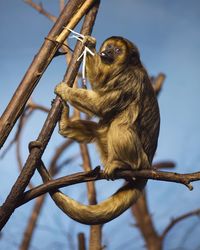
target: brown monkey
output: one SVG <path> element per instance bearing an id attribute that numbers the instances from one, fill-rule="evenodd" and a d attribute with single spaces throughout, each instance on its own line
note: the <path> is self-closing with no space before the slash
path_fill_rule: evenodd
<path id="1" fill-rule="evenodd" d="M 85 143 L 95 142 L 99 150 L 102 162 L 104 166 L 104 170 L 108 178 L 114 179 L 115 171 L 123 169 L 131 169 L 136 170 L 141 169 L 150 168 L 157 145 L 160 121 L 159 110 L 156 97 L 147 73 L 140 60 L 139 52 L 135 45 L 126 39 L 115 36 L 104 41 L 98 54 L 95 50 L 96 42 L 94 38 L 86 37 L 85 44 L 96 54 L 87 56 L 86 70 L 88 78 L 91 84 L 92 90 L 78 89 L 68 87 L 65 83 L 61 83 L 56 87 L 55 91 L 62 99 L 81 111 L 89 115 L 99 117 L 99 122 L 80 120 L 69 120 L 68 106 L 64 105 L 59 126 L 59 131 L 61 135 Z M 118 216 L 136 202 L 146 183 L 146 180 L 137 180 L 129 182 L 108 199 L 96 205 L 84 205 L 77 202 L 58 191 L 53 193 L 52 197 L 58 206 L 68 215 L 75 220 L 85 224 L 101 224 L 110 221 Z"/>

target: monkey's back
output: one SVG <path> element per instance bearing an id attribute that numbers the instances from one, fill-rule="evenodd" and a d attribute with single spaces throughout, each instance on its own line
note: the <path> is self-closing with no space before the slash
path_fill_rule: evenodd
<path id="1" fill-rule="evenodd" d="M 144 150 L 149 158 L 149 162 L 151 163 L 153 159 L 157 146 L 159 132 L 160 126 L 160 116 L 158 104 L 156 96 L 151 83 L 148 77 L 146 75 L 145 79 L 141 103 L 141 110 L 140 110 L 137 122 L 138 128 L 138 134 L 141 140 Z"/>

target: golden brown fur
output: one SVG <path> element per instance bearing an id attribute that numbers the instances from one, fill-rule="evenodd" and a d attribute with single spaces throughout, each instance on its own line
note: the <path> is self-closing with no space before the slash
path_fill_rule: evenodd
<path id="1" fill-rule="evenodd" d="M 68 114 L 68 105 L 64 106 L 59 126 L 59 131 L 63 136 L 74 139 L 77 141 L 86 143 L 95 142 L 99 150 L 102 162 L 104 166 L 104 170 L 108 178 L 114 179 L 115 171 L 122 169 L 139 169 L 150 168 L 154 154 L 156 149 L 159 130 L 159 111 L 157 101 L 147 73 L 145 69 L 141 64 L 138 50 L 130 41 L 121 37 L 112 37 L 106 40 L 102 45 L 98 54 L 95 50 L 95 38 L 87 37 L 86 42 L 87 46 L 94 51 L 95 55 L 87 57 L 87 76 L 91 84 L 92 90 L 70 88 L 66 84 L 62 83 L 56 87 L 55 91 L 62 99 L 81 111 L 89 115 L 99 117 L 99 123 L 91 121 L 78 120 L 70 121 Z M 107 222 L 118 216 L 135 202 L 141 193 L 147 181 L 137 180 L 127 184 L 107 200 L 99 204 L 90 206 L 83 205 L 66 196 L 60 192 L 55 192 L 52 197 L 58 206 L 67 214 L 74 219 L 85 224 L 98 224 Z"/>

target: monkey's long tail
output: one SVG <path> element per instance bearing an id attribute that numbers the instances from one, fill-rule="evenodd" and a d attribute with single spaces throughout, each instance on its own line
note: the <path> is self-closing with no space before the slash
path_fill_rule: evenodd
<path id="1" fill-rule="evenodd" d="M 140 180 L 135 182 L 138 182 L 134 184 L 127 184 L 121 188 L 115 193 L 110 197 L 102 202 L 96 205 L 84 205 L 74 200 L 68 196 L 59 191 L 52 193 L 51 196 L 54 201 L 61 210 L 70 217 L 75 220 L 81 223 L 89 225 L 99 224 L 103 224 L 108 222 L 119 216 L 121 214 L 137 201 L 147 181 Z"/>
<path id="2" fill-rule="evenodd" d="M 107 199 L 100 203 L 96 205 L 84 205 L 74 200 L 68 196 L 59 191 L 51 192 L 50 194 L 52 198 L 58 207 L 66 214 L 73 219 L 83 224 L 92 225 L 99 224 L 103 224 L 108 222 L 119 216 L 121 214 L 137 201 L 143 190 L 146 184 L 147 180 L 138 180 L 127 184 L 122 187 L 115 193 Z M 40 172 L 42 176 L 44 181 L 47 181 L 47 178 Z M 48 180 L 51 177 L 49 176 Z"/>

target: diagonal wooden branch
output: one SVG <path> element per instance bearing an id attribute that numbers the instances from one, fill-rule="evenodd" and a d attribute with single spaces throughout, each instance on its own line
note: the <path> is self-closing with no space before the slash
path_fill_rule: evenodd
<path id="1" fill-rule="evenodd" d="M 14 125 L 24 109 L 25 105 L 34 89 L 51 61 L 62 44 L 69 34 L 69 30 L 62 28 L 66 26 L 73 29 L 83 16 L 88 10 L 96 1 L 94 0 L 69 0 L 68 4 L 67 4 L 48 35 L 38 53 L 34 58 L 32 62 L 20 84 L 14 94 L 11 100 L 3 114 L 0 120 L 0 148 L 2 147 Z"/>
<path id="2" fill-rule="evenodd" d="M 103 172 L 104 171 L 99 171 L 98 167 L 93 170 L 86 172 L 82 172 L 63 177 L 54 180 L 50 180 L 50 181 L 24 193 L 20 198 L 19 202 L 17 206 L 20 206 L 25 203 L 47 192 L 54 191 L 60 188 L 80 183 L 91 181 L 95 181 L 99 180 L 106 179 L 106 177 Z M 150 170 L 130 171 L 126 170 L 126 171 L 116 173 L 116 179 L 121 179 L 134 178 L 132 177 L 138 178 L 142 178 L 154 180 L 171 182 L 178 183 L 185 185 L 192 190 L 190 183 L 196 181 L 200 181 L 200 172 L 184 174 L 169 172 Z"/>
<path id="3" fill-rule="evenodd" d="M 14 211 L 17 203 L 20 197 L 23 193 L 33 175 L 36 168 L 38 164 L 49 141 L 54 129 L 59 118 L 62 107 L 61 100 L 57 97 L 54 102 L 45 122 L 43 127 L 37 139 L 41 147 L 36 147 L 32 149 L 23 169 L 14 185 L 13 186 L 4 204 L 0 208 L 0 229 L 2 229 Z M 83 30 L 86 34 L 90 33 L 94 24 L 95 18 L 97 13 L 98 5 L 98 1 L 95 1 L 97 3 L 87 14 L 83 26 Z M 67 73 L 64 80 L 72 84 L 77 73 L 80 62 L 74 61 L 73 62 L 73 58 L 69 66 Z M 78 57 L 83 48 L 82 44 L 80 44 L 77 50 L 76 56 Z M 81 17 L 79 12 L 77 22 Z M 89 3 L 95 2 L 93 1 L 84 1 Z M 85 9 L 85 13 L 88 10 L 89 6 Z M 61 16 L 66 9 L 66 7 L 61 15 Z M 77 1 L 73 1 L 73 3 Z M 64 38 L 63 33 L 62 36 Z"/>

